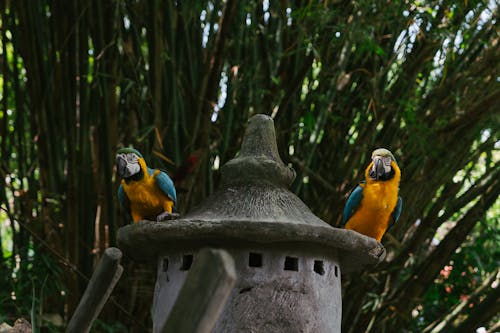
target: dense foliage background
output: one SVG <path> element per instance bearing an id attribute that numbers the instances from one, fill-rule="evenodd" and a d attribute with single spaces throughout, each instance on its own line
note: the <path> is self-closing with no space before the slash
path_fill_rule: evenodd
<path id="1" fill-rule="evenodd" d="M 344 332 L 472 332 L 481 327 L 482 333 L 499 331 L 500 157 L 500 56 L 497 4 L 493 1 L 364 1 L 266 1 L 52 0 L 2 0 L 1 5 L 0 86 L 0 321 L 12 322 L 19 316 L 30 317 L 35 326 L 59 332 L 73 311 L 103 249 L 115 243 L 116 229 L 128 222 L 118 211 L 113 163 L 116 147 L 132 145 L 140 150 L 152 166 L 166 168 L 177 182 L 180 213 L 186 212 L 217 187 L 220 167 L 237 153 L 248 116 L 262 112 L 274 117 L 282 159 L 293 164 L 298 176 L 292 188 L 320 218 L 337 226 L 349 190 L 360 180 L 373 148 L 382 146 L 393 150 L 403 171 L 401 189 L 405 207 L 399 223 L 382 240 L 389 253 L 383 265 L 359 275 L 343 277 L 344 292 L 343 327 Z M 150 309 L 155 267 L 142 266 L 125 258 L 125 274 L 96 324 L 95 332 L 146 332 L 151 325 Z"/>

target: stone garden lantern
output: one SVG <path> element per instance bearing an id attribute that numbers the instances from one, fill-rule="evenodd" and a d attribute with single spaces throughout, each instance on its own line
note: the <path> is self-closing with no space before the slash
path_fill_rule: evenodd
<path id="1" fill-rule="evenodd" d="M 135 260 L 155 260 L 157 264 L 157 278 L 153 308 L 153 332 L 160 332 L 174 304 L 188 272 L 200 249 L 208 247 L 223 249 L 233 257 L 238 279 L 214 327 L 212 332 L 340 332 L 341 318 L 341 272 L 359 271 L 363 266 L 377 264 L 386 255 L 383 246 L 375 240 L 349 230 L 334 228 L 315 216 L 299 198 L 287 189 L 295 177 L 294 171 L 282 162 L 277 149 L 273 119 L 264 115 L 256 115 L 250 119 L 239 154 L 221 168 L 222 177 L 219 189 L 192 211 L 180 219 L 162 223 L 145 221 L 120 228 L 118 235 L 119 247 Z"/>

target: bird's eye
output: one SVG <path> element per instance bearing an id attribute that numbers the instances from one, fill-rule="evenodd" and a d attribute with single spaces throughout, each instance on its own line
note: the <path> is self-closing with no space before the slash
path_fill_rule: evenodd
<path id="1" fill-rule="evenodd" d="M 132 154 L 128 154 L 126 157 L 127 162 L 132 163 L 136 162 L 137 160 L 138 159 L 136 155 Z"/>

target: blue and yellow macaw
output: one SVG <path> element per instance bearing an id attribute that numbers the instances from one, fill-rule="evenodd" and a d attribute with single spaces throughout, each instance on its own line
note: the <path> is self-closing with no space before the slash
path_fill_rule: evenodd
<path id="1" fill-rule="evenodd" d="M 353 230 L 373 238 L 380 242 L 385 232 L 393 226 L 399 218 L 402 210 L 402 199 L 399 195 L 399 184 L 401 176 L 401 172 L 393 155 L 388 149 L 380 148 L 373 151 L 372 156 L 372 160 L 365 171 L 365 181 L 360 183 L 351 193 L 344 208 L 343 219 L 344 228 Z"/>
<path id="2" fill-rule="evenodd" d="M 131 216 L 135 223 L 143 219 L 155 219 L 160 221 L 178 216 L 172 212 L 176 204 L 176 191 L 173 183 L 169 176 L 164 171 L 148 168 L 145 161 L 140 152 L 132 148 L 122 148 L 117 151 L 116 158 L 117 173 L 121 180 L 121 184 L 118 190 L 118 198 L 121 205 Z"/>

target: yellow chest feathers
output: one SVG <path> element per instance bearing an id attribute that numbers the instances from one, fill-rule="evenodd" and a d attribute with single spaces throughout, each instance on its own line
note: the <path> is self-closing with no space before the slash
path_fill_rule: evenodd
<path id="1" fill-rule="evenodd" d="M 151 214 L 155 214 L 163 210 L 163 202 L 170 199 L 158 188 L 154 176 L 145 175 L 143 179 L 139 181 L 133 181 L 128 184 L 124 181 L 122 181 L 122 185 L 125 192 L 130 201 L 131 210 L 146 216 Z"/>
<path id="2" fill-rule="evenodd" d="M 392 213 L 393 210 L 397 203 L 398 197 L 398 184 L 396 183 L 384 182 L 386 183 L 374 183 L 364 186 L 363 191 L 363 199 L 361 203 L 364 209 L 371 211 L 374 213 L 377 212 L 384 215 Z"/>
<path id="3" fill-rule="evenodd" d="M 348 221 L 346 225 L 346 229 L 351 229 L 376 239 L 380 242 L 382 237 L 389 225 L 391 220 L 391 215 L 397 203 L 398 197 L 398 183 L 392 184 L 388 181 L 383 183 L 377 183 L 365 184 L 363 187 L 363 198 L 358 208 L 353 215 Z"/>

